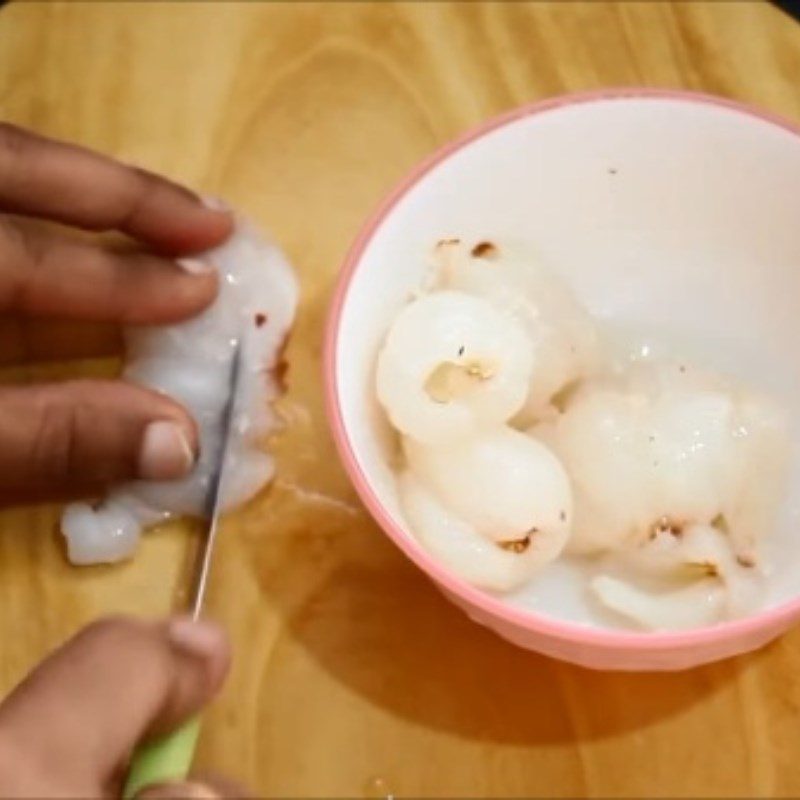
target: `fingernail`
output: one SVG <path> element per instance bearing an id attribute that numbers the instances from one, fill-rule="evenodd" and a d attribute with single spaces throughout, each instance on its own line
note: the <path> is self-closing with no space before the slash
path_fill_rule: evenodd
<path id="1" fill-rule="evenodd" d="M 187 436 L 179 424 L 169 421 L 156 421 L 146 425 L 139 453 L 139 476 L 144 479 L 157 480 L 173 479 L 185 476 L 192 468 L 195 458 Z"/>
<path id="2" fill-rule="evenodd" d="M 173 619 L 168 623 L 167 634 L 170 641 L 174 646 L 186 653 L 195 657 L 208 658 L 218 655 L 225 644 L 225 635 L 223 630 L 215 624 L 207 621 L 193 619 L 189 617 L 178 617 Z"/>
<path id="3" fill-rule="evenodd" d="M 211 210 L 221 212 L 230 213 L 231 207 L 225 201 L 218 197 L 212 196 L 201 196 L 200 200 L 203 206 Z"/>
<path id="4" fill-rule="evenodd" d="M 185 798 L 189 800 L 208 800 L 220 798 L 222 796 L 205 784 L 192 781 L 181 781 L 156 784 L 145 787 L 135 796 L 138 798 L 152 800 L 181 800 Z"/>
<path id="5" fill-rule="evenodd" d="M 215 266 L 209 262 L 201 259 L 193 258 L 183 258 L 176 260 L 177 265 L 187 272 L 193 275 L 207 274 L 216 270 Z"/>

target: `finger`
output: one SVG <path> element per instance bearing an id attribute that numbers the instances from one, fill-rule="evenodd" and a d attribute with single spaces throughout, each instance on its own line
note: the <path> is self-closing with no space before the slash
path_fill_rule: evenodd
<path id="1" fill-rule="evenodd" d="M 199 800 L 208 800 L 212 798 L 234 798 L 241 800 L 255 796 L 237 783 L 224 778 L 213 776 L 197 776 L 186 781 L 157 784 L 146 787 L 135 796 L 141 800 L 180 800 L 184 798 L 195 798 Z"/>
<path id="2" fill-rule="evenodd" d="M 208 787 L 220 797 L 225 798 L 238 798 L 242 800 L 256 797 L 253 793 L 238 782 L 214 773 L 201 772 L 190 777 L 191 781 L 202 785 Z"/>
<path id="3" fill-rule="evenodd" d="M 146 623 L 123 617 L 99 621 L 77 635 L 32 672 L 0 707 L 0 737 L 4 747 L 20 754 L 27 774 L 48 776 L 48 783 L 60 787 L 61 796 L 93 796 L 119 777 L 136 743 L 143 737 L 173 729 L 206 705 L 219 689 L 229 668 L 230 652 L 225 634 L 217 625 L 180 618 L 164 623 Z"/>
<path id="4" fill-rule="evenodd" d="M 202 782 L 192 781 L 184 781 L 158 784 L 146 787 L 135 796 L 141 800 L 218 800 L 227 796 L 220 793 L 213 787 Z M 239 797 L 239 795 L 228 795 L 232 797 Z"/>
<path id="5" fill-rule="evenodd" d="M 77 146 L 47 139 L 7 124 L 0 123 L 0 208 L 13 213 L 39 216 L 96 231 L 116 229 L 165 252 L 179 253 L 200 251 L 220 243 L 231 233 L 233 222 L 227 211 L 209 207 L 190 191 L 158 176 L 119 163 L 111 159 Z"/>
<path id="6" fill-rule="evenodd" d="M 113 323 L 93 322 L 53 319 L 44 320 L 26 317 L 0 317 L 0 365 L 114 356 L 122 352 L 123 345 L 120 327 Z"/>
<path id="7" fill-rule="evenodd" d="M 217 275 L 213 268 L 196 259 L 168 260 L 143 252 L 119 253 L 42 229 L 36 229 L 12 220 L 0 220 L 0 311 L 11 311 L 25 315 L 48 315 L 94 321 L 114 321 L 124 324 L 149 324 L 173 322 L 196 314 L 211 302 L 216 293 Z"/>
<path id="8" fill-rule="evenodd" d="M 13 500 L 23 491 L 47 498 L 75 489 L 77 494 L 87 484 L 105 485 L 132 478 L 160 480 L 182 477 L 192 468 L 197 448 L 196 427 L 184 409 L 168 397 L 122 381 L 94 380 L 77 380 L 37 385 L 0 387 L 0 491 L 4 498 Z"/>

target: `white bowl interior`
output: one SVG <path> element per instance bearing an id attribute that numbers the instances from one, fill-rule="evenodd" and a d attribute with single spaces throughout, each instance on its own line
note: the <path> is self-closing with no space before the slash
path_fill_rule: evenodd
<path id="1" fill-rule="evenodd" d="M 357 265 L 342 309 L 336 355 L 336 382 L 345 428 L 356 459 L 373 490 L 397 525 L 407 532 L 388 463 L 386 425 L 374 398 L 374 361 L 387 327 L 427 270 L 426 254 L 438 239 L 449 237 L 525 240 L 561 274 L 594 314 L 643 331 L 667 332 L 680 349 L 699 360 L 780 396 L 800 422 L 800 360 L 795 353 L 800 327 L 800 137 L 776 124 L 741 110 L 702 101 L 659 96 L 595 99 L 556 107 L 516 119 L 468 143 L 427 172 L 378 224 Z M 795 457 L 791 488 L 772 547 L 792 555 L 781 557 L 771 583 L 769 605 L 800 594 L 800 540 L 796 534 L 800 505 L 800 471 Z M 564 567 L 559 564 L 537 582 L 538 588 L 514 601 L 556 617 L 590 623 L 582 598 L 561 588 Z"/>

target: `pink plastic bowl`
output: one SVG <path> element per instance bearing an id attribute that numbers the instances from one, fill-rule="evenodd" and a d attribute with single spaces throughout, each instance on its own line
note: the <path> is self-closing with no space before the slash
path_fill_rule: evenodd
<path id="1" fill-rule="evenodd" d="M 800 359 L 785 360 L 786 347 L 800 337 L 800 131 L 785 121 L 722 99 L 687 93 L 626 89 L 558 98 L 521 108 L 491 121 L 434 154 L 393 190 L 358 236 L 345 261 L 331 309 L 325 349 L 325 380 L 329 420 L 345 467 L 366 507 L 397 546 L 473 619 L 520 646 L 591 668 L 622 670 L 678 670 L 758 648 L 787 630 L 800 616 L 800 603 L 791 580 L 772 607 L 752 617 L 690 632 L 649 634 L 590 628 L 514 607 L 464 582 L 428 555 L 410 534 L 397 503 L 392 474 L 387 464 L 385 423 L 374 399 L 374 361 L 389 323 L 426 268 L 421 255 L 438 239 L 449 236 L 530 239 L 559 270 L 593 311 L 628 323 L 682 330 L 695 340 L 728 343 L 719 352 L 751 352 L 750 380 L 785 393 L 800 418 Z"/>

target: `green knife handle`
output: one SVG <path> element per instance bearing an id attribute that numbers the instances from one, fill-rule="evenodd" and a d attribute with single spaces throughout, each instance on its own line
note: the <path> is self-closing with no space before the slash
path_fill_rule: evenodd
<path id="1" fill-rule="evenodd" d="M 139 746 L 133 755 L 123 793 L 124 800 L 129 800 L 146 786 L 158 783 L 183 780 L 187 777 L 193 758 L 200 728 L 199 716 L 184 723 L 181 727 L 170 733 Z"/>

